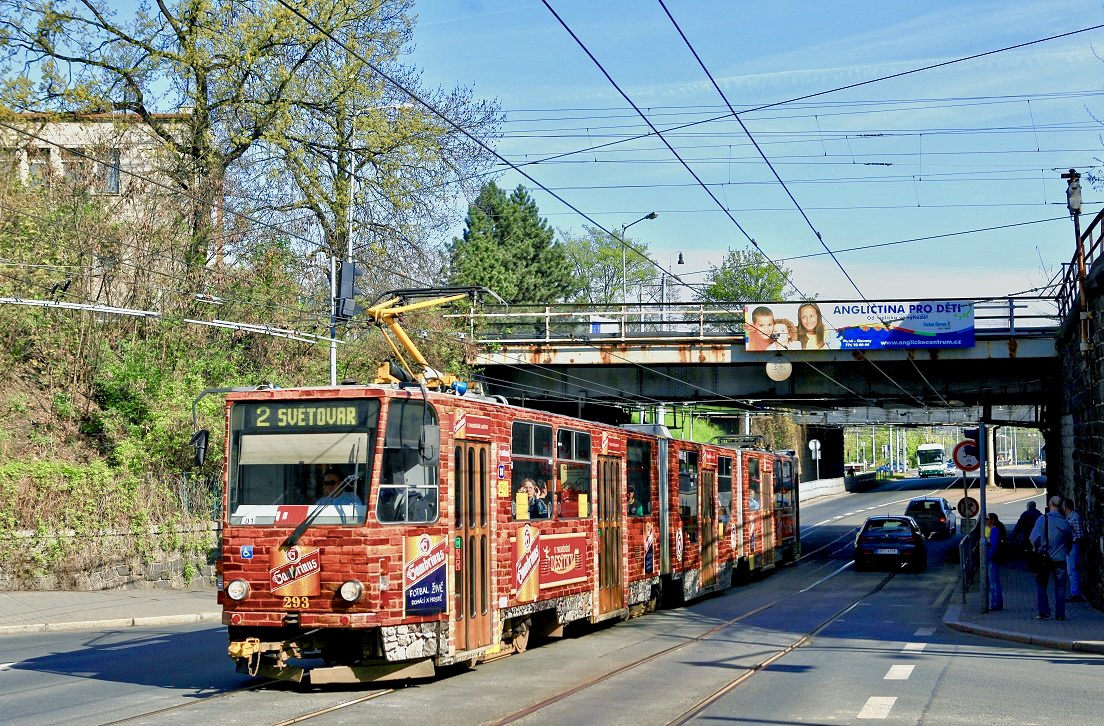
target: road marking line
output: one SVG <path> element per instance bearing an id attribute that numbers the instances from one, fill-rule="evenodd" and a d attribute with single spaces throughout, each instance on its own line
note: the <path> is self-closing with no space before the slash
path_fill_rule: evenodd
<path id="1" fill-rule="evenodd" d="M 926 643 L 908 643 L 903 647 L 902 652 L 922 652 L 926 647 Z"/>
<path id="2" fill-rule="evenodd" d="M 889 713 L 898 697 L 870 697 L 856 718 L 865 719 L 884 719 L 888 717 Z"/>
<path id="3" fill-rule="evenodd" d="M 907 680 L 910 676 L 914 668 L 914 665 L 892 665 L 883 680 Z"/>
<path id="4" fill-rule="evenodd" d="M 918 628 L 914 634 L 919 637 L 925 637 L 933 635 L 935 631 L 935 627 L 921 627 L 923 628 Z"/>
<path id="5" fill-rule="evenodd" d="M 847 512 L 849 513 L 845 513 L 844 517 L 849 516 L 856 514 L 856 512 Z"/>
<path id="6" fill-rule="evenodd" d="M 826 524 L 831 522 L 833 520 L 829 519 L 828 519 L 813 525 L 818 527 Z"/>

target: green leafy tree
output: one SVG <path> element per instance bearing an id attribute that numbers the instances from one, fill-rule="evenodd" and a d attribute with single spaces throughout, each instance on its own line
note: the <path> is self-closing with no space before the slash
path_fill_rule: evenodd
<path id="1" fill-rule="evenodd" d="M 728 250 L 720 266 L 712 266 L 698 297 L 703 301 L 722 302 L 763 302 L 782 301 L 790 285 L 788 281 L 791 271 L 783 266 L 776 266 L 755 249 L 748 248 L 741 250 Z"/>
<path id="2" fill-rule="evenodd" d="M 181 258 L 196 277 L 203 274 L 209 256 L 239 258 L 242 252 L 224 249 L 233 241 L 250 242 L 249 230 L 236 229 L 232 212 L 270 212 L 278 223 L 293 219 L 301 230 L 304 210 L 321 231 L 324 247 L 344 253 L 351 218 L 360 241 L 380 252 L 380 240 L 401 240 L 420 253 L 427 231 L 445 228 L 451 200 L 466 178 L 479 169 L 483 156 L 462 135 L 413 106 L 357 56 L 363 56 L 413 88 L 461 124 L 485 135 L 496 117 L 495 107 L 472 102 L 468 91 L 421 90 L 416 70 L 397 63 L 400 52 L 412 44 L 413 0 L 301 0 L 294 5 L 316 28 L 275 0 L 159 0 L 133 11 L 116 9 L 110 0 L 0 0 L 0 106 L 18 112 L 69 114 L 125 112 L 143 121 L 167 151 L 165 169 L 180 193 L 193 233 Z M 187 108 L 185 115 L 165 113 Z"/>
<path id="3" fill-rule="evenodd" d="M 491 181 L 483 187 L 477 198 L 469 207 L 463 237 L 453 239 L 450 249 L 450 284 L 467 286 L 478 285 L 487 287 L 512 304 L 548 304 L 572 299 L 580 289 L 580 283 L 573 275 L 563 245 L 555 243 L 553 229 L 541 218 L 536 204 L 523 186 L 519 186 L 509 195 Z"/>
<path id="4" fill-rule="evenodd" d="M 574 301 L 596 305 L 612 305 L 623 301 L 625 289 L 635 290 L 640 286 L 648 286 L 656 283 L 657 269 L 646 258 L 650 252 L 646 244 L 626 239 L 625 242 L 640 253 L 628 250 L 624 257 L 621 241 L 598 228 L 585 224 L 582 235 L 564 235 L 563 244 L 567 260 L 581 289 Z"/>

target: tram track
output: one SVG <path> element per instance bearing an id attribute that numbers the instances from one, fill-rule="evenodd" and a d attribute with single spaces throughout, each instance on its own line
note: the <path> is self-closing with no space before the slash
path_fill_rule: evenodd
<path id="1" fill-rule="evenodd" d="M 625 673 L 683 649 L 702 642 L 733 625 L 777 606 L 807 592 L 849 568 L 853 563 L 849 561 L 825 577 L 803 588 L 741 613 L 690 639 L 635 660 L 549 697 L 500 719 L 487 722 L 492 726 L 502 726 L 520 721 L 584 691 L 605 683 Z M 790 652 L 806 643 L 839 617 L 856 606 L 866 598 L 878 592 L 887 585 L 898 572 L 894 571 L 888 574 L 877 584 L 791 643 L 750 667 L 747 671 L 731 681 L 670 723 L 681 724 L 736 687 L 748 678 Z"/>
<path id="2" fill-rule="evenodd" d="M 489 723 L 498 724 L 514 723 L 630 671 L 712 638 L 729 627 L 780 605 L 810 591 L 848 569 L 853 564 L 849 560 L 841 564 L 837 561 L 837 566 L 819 579 L 761 605 L 749 609 L 723 621 L 706 631 L 679 643 L 642 657 L 546 698 L 535 704 Z M 688 721 L 759 672 L 816 637 L 823 629 L 867 598 L 881 590 L 898 573 L 892 572 L 839 610 L 796 639 L 759 660 L 738 676 L 696 703 L 693 707 L 669 723 L 680 724 Z M 173 713 L 187 713 L 187 709 L 231 696 L 263 689 L 284 682 L 273 680 L 267 681 L 209 696 L 199 701 L 167 707 L 110 722 L 110 724 L 124 724 L 157 719 Z M 364 693 L 275 722 L 272 726 L 290 726 L 310 721 L 394 693 L 396 689 L 388 688 Z M 801 565 L 814 565 L 813 569 L 806 571 L 813 575 L 827 563 L 822 560 L 825 554 L 835 556 L 849 548 L 857 527 L 851 526 L 843 533 L 801 555 L 792 562 L 794 572 Z M 866 511 L 850 513 L 861 518 Z"/>
<path id="3" fill-rule="evenodd" d="M 275 680 L 261 682 L 204 697 L 195 701 L 168 706 L 128 717 L 104 723 L 100 726 L 113 726 L 130 723 L 171 713 L 176 713 L 202 704 L 205 705 L 213 701 L 243 693 L 255 691 L 281 682 Z"/>
<path id="4" fill-rule="evenodd" d="M 695 705 L 667 723 L 667 726 L 681 726 L 702 713 L 710 706 L 734 690 L 761 671 L 790 653 L 808 643 L 831 624 L 857 606 L 864 600 L 882 590 L 896 575 L 900 570 L 888 574 L 877 585 L 822 621 L 788 645 L 751 666 L 743 673 L 709 695 L 698 701 Z"/>

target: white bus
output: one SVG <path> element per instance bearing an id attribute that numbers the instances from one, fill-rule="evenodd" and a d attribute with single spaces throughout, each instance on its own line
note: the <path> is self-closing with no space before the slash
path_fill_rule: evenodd
<path id="1" fill-rule="evenodd" d="M 945 452 L 942 444 L 934 443 L 926 443 L 918 446 L 916 451 L 918 467 L 918 473 L 921 478 L 928 476 L 943 476 L 945 473 Z"/>

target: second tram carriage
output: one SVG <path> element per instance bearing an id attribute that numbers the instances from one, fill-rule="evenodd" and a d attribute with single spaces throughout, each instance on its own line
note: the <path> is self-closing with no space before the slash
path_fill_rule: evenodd
<path id="1" fill-rule="evenodd" d="M 229 653 L 243 673 L 322 683 L 426 677 L 439 666 L 525 650 L 530 634 L 557 635 L 566 623 L 628 617 L 654 608 L 661 598 L 690 599 L 729 587 L 739 577 L 798 557 L 798 506 L 794 457 L 765 450 L 688 442 L 670 438 L 663 426 L 611 426 L 512 406 L 484 397 L 432 391 L 413 385 L 385 384 L 236 392 L 227 395 L 225 492 L 219 598 L 229 632 Z"/>

